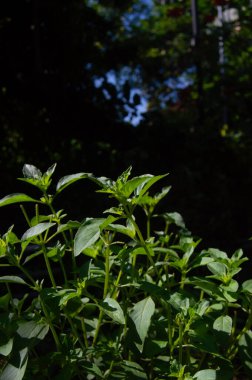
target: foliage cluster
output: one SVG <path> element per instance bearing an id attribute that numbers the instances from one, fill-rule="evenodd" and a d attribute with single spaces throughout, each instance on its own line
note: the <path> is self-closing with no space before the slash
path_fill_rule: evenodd
<path id="1" fill-rule="evenodd" d="M 252 375 L 252 278 L 240 283 L 238 277 L 242 265 L 247 259 L 240 248 L 230 256 L 216 248 L 199 250 L 200 240 L 195 240 L 186 228 L 181 215 L 175 212 L 156 213 L 156 206 L 168 193 L 171 187 L 164 187 L 157 193 L 150 192 L 166 175 L 144 175 L 131 177 L 131 167 L 122 173 L 115 181 L 105 177 L 97 177 L 90 173 L 80 173 L 64 176 L 58 182 L 52 195 L 52 178 L 56 165 L 51 166 L 44 174 L 35 166 L 26 164 L 23 169 L 24 178 L 19 178 L 37 189 L 40 196 L 32 197 L 24 193 L 15 193 L 0 199 L 0 207 L 19 204 L 28 226 L 20 238 L 15 233 L 15 226 L 11 226 L 0 238 L 0 266 L 5 272 L 0 278 L 1 287 L 0 306 L 0 347 L 1 369 L 0 376 L 1 380 L 42 379 L 138 379 L 159 380 L 169 378 L 183 380 L 230 380 L 245 373 Z M 69 219 L 62 209 L 54 209 L 55 200 L 67 187 L 82 179 L 93 181 L 99 188 L 99 192 L 116 202 L 98 218 L 87 217 L 81 222 Z M 159 228 L 155 228 L 157 220 Z"/>

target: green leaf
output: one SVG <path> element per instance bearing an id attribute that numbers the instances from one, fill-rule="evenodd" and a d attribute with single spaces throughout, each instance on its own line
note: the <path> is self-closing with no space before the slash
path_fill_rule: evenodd
<path id="1" fill-rule="evenodd" d="M 149 294 L 159 298 L 161 298 L 166 301 L 168 301 L 170 297 L 170 292 L 162 287 L 159 286 L 146 281 L 144 281 L 141 283 L 139 288 L 143 290 Z"/>
<path id="2" fill-rule="evenodd" d="M 54 172 L 56 168 L 57 164 L 55 163 L 52 165 L 51 165 L 43 175 L 43 177 L 45 177 L 48 181 Z"/>
<path id="3" fill-rule="evenodd" d="M 18 284 L 27 285 L 27 283 L 21 278 L 17 276 L 1 276 L 0 278 L 0 282 L 3 283 L 14 283 Z"/>
<path id="4" fill-rule="evenodd" d="M 125 235 L 128 236 L 133 239 L 135 235 L 135 231 L 130 228 L 127 228 L 126 226 L 118 224 L 111 224 L 110 223 L 109 228 L 114 231 Z"/>
<path id="5" fill-rule="evenodd" d="M 0 207 L 5 206 L 11 204 L 26 202 L 37 202 L 41 203 L 41 202 L 26 195 L 27 194 L 19 193 L 15 193 L 8 195 L 1 199 L 0 200 Z"/>
<path id="6" fill-rule="evenodd" d="M 91 218 L 87 218 L 82 224 L 79 228 L 75 236 L 74 241 L 74 255 L 77 256 L 86 248 L 90 247 L 91 246 L 99 239 L 100 235 L 100 227 L 105 220 L 105 218 L 97 218 L 95 219 Z"/>
<path id="7" fill-rule="evenodd" d="M 104 377 L 99 367 L 95 364 L 88 361 L 84 361 L 83 363 L 82 361 L 82 366 L 86 371 L 88 373 L 94 375 L 96 379 L 104 379 Z"/>
<path id="8" fill-rule="evenodd" d="M 6 310 L 7 312 L 9 304 L 11 297 L 9 293 L 7 293 L 1 296 L 0 297 L 0 310 Z"/>
<path id="9" fill-rule="evenodd" d="M 22 241 L 30 239 L 37 236 L 46 231 L 50 228 L 56 224 L 57 223 L 40 223 L 35 226 L 28 229 L 23 235 L 21 239 Z"/>
<path id="10" fill-rule="evenodd" d="M 41 171 L 36 167 L 34 165 L 26 164 L 25 164 L 22 171 L 25 178 L 37 179 L 41 179 L 42 175 Z"/>
<path id="11" fill-rule="evenodd" d="M 111 298 L 107 297 L 106 297 L 102 303 L 100 305 L 105 313 L 112 319 L 120 324 L 124 325 L 125 323 L 125 319 L 122 308 L 121 307 L 117 301 Z"/>
<path id="12" fill-rule="evenodd" d="M 155 305 L 151 297 L 148 297 L 135 304 L 131 312 L 130 311 L 130 316 L 136 328 L 138 334 L 142 342 L 142 344 L 147 336 L 149 327 L 151 322 L 151 318 L 153 315 L 155 311 Z"/>
<path id="13" fill-rule="evenodd" d="M 130 180 L 124 184 L 120 190 L 125 197 L 128 198 L 141 184 L 146 182 L 149 179 L 150 175 L 145 175 L 147 176 L 143 176 L 135 177 Z"/>
<path id="14" fill-rule="evenodd" d="M 1 346 L 0 347 L 0 354 L 4 356 L 8 356 L 11 353 L 13 345 L 13 338 L 10 338 L 7 343 Z"/>
<path id="15" fill-rule="evenodd" d="M 252 331 L 250 330 L 249 330 L 243 334 L 240 338 L 238 343 L 239 349 L 239 353 L 240 359 L 244 368 L 245 368 L 247 373 L 249 377 L 247 378 L 251 379 L 252 377 Z"/>
<path id="16" fill-rule="evenodd" d="M 90 173 L 86 173 L 80 172 L 82 173 L 78 173 L 70 175 L 65 176 L 60 179 L 57 184 L 56 189 L 57 194 L 59 193 L 68 186 L 73 183 L 81 179 L 89 178 L 93 175 Z"/>
<path id="17" fill-rule="evenodd" d="M 28 360 L 28 350 L 29 349 L 25 348 L 21 350 L 13 353 L 10 361 L 4 369 L 2 373 L 1 374 L 1 380 L 22 380 L 25 373 Z"/>
<path id="18" fill-rule="evenodd" d="M 221 316 L 217 318 L 214 322 L 213 326 L 214 330 L 221 332 L 222 332 L 226 333 L 230 335 L 232 330 L 232 319 L 231 317 L 226 315 L 227 316 Z"/>
<path id="19" fill-rule="evenodd" d="M 20 323 L 18 328 L 17 333 L 22 339 L 27 339 L 32 341 L 29 342 L 29 346 L 32 346 L 34 342 L 34 339 L 43 340 L 44 338 L 47 334 L 49 330 L 49 325 L 45 323 L 34 321 L 30 321 L 26 322 L 26 321 Z"/>
<path id="20" fill-rule="evenodd" d="M 207 369 L 199 371 L 198 372 L 194 374 L 193 379 L 196 380 L 216 380 L 217 378 L 217 371 L 212 369 Z"/>
<path id="21" fill-rule="evenodd" d="M 227 259 L 228 257 L 226 253 L 225 252 L 215 248 L 209 248 L 207 251 L 207 253 L 211 255 L 211 257 L 218 259 L 216 260 L 221 259 Z"/>
<path id="22" fill-rule="evenodd" d="M 122 367 L 126 373 L 127 374 L 128 374 L 130 379 L 147 379 L 147 376 L 145 371 L 138 363 L 124 360 L 122 366 Z"/>
<path id="23" fill-rule="evenodd" d="M 139 186 L 136 192 L 138 196 L 137 204 L 139 200 L 140 201 L 141 198 L 147 191 L 151 186 L 161 179 L 167 176 L 169 174 L 163 174 L 165 175 L 153 176 L 149 176 L 151 175 L 146 176 L 146 180 L 143 184 L 143 186 Z"/>
<path id="24" fill-rule="evenodd" d="M 251 294 L 252 296 L 252 279 L 251 279 L 244 281 L 242 284 L 242 292 Z"/>
<path id="25" fill-rule="evenodd" d="M 122 185 L 121 186 L 127 182 L 128 178 L 130 175 L 132 170 L 132 166 L 131 166 L 125 170 L 118 178 L 116 181 L 117 186 L 118 186 Z"/>
<path id="26" fill-rule="evenodd" d="M 95 245 L 94 246 L 88 247 L 83 250 L 82 253 L 87 256 L 94 258 L 96 258 L 96 257 L 99 253 L 99 251 Z"/>
<path id="27" fill-rule="evenodd" d="M 81 223 L 77 221 L 74 221 L 70 220 L 65 224 L 63 224 L 59 225 L 57 229 L 57 233 L 62 233 L 64 231 L 72 229 L 76 229 L 80 227 Z"/>
<path id="28" fill-rule="evenodd" d="M 178 227 L 185 228 L 185 224 L 182 215 L 177 212 L 173 212 L 169 213 L 166 213 L 162 214 L 163 218 L 170 224 L 174 224 L 178 226 Z"/>
<path id="29" fill-rule="evenodd" d="M 215 275 L 219 276 L 220 277 L 225 276 L 227 272 L 227 266 L 225 264 L 218 262 L 212 262 L 207 264 L 208 269 Z"/>

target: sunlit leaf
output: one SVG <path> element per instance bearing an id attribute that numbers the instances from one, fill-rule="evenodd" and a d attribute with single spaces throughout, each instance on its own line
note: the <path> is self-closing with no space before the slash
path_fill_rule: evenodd
<path id="1" fill-rule="evenodd" d="M 41 203 L 41 202 L 22 193 L 15 193 L 8 195 L 1 199 L 0 200 L 0 207 L 5 206 L 11 204 L 26 202 L 37 202 Z"/>
<path id="2" fill-rule="evenodd" d="M 74 241 L 74 255 L 77 256 L 86 248 L 90 247 L 91 246 L 99 239 L 100 235 L 100 226 L 105 220 L 105 218 L 97 218 L 95 219 L 91 218 L 87 218 L 82 224 L 79 228 L 75 236 Z"/>
<path id="3" fill-rule="evenodd" d="M 134 323 L 138 334 L 143 343 L 148 333 L 148 331 L 151 321 L 151 317 L 153 316 L 155 309 L 155 305 L 151 297 L 148 297 L 135 304 L 131 312 L 130 311 L 130 316 Z"/>
<path id="4" fill-rule="evenodd" d="M 22 241 L 30 239 L 37 236 L 46 231 L 56 224 L 57 223 L 40 223 L 35 226 L 28 229 L 23 235 L 21 239 Z"/>
<path id="5" fill-rule="evenodd" d="M 42 175 L 41 171 L 36 167 L 34 165 L 26 164 L 25 164 L 22 171 L 25 178 L 40 179 L 41 179 Z"/>
<path id="6" fill-rule="evenodd" d="M 221 316 L 217 318 L 214 322 L 213 326 L 214 330 L 226 333 L 230 335 L 232 330 L 232 319 L 230 316 L 226 315 L 227 316 Z"/>
<path id="7" fill-rule="evenodd" d="M 207 369 L 199 371 L 193 376 L 193 378 L 195 380 L 216 380 L 217 378 L 217 371 L 212 369 Z"/>
<path id="8" fill-rule="evenodd" d="M 13 346 L 13 338 L 10 338 L 6 344 L 0 346 L 0 355 L 7 356 L 10 354 Z"/>
<path id="9" fill-rule="evenodd" d="M 60 179 L 57 184 L 56 188 L 57 194 L 59 193 L 68 186 L 73 183 L 81 179 L 89 178 L 89 177 L 93 175 L 90 173 L 86 173 L 80 172 L 82 173 L 78 173 L 70 175 L 65 176 Z"/>
<path id="10" fill-rule="evenodd" d="M 14 283 L 18 284 L 27 285 L 27 283 L 21 278 L 17 276 L 10 276 L 6 275 L 8 276 L 1 276 L 0 278 L 0 282 L 3 283 Z"/>
<path id="11" fill-rule="evenodd" d="M 123 325 L 124 323 L 125 325 L 125 319 L 123 311 L 121 307 L 117 301 L 111 298 L 107 297 L 106 297 L 102 303 L 100 305 L 106 314 L 112 319 L 116 322 Z"/>

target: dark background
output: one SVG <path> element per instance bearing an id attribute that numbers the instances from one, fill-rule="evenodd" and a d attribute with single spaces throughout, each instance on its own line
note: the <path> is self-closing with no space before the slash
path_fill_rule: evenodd
<path id="1" fill-rule="evenodd" d="M 178 211 L 183 215 L 187 226 L 194 235 L 202 237 L 205 246 L 215 246 L 228 251 L 243 247 L 247 255 L 251 254 L 249 238 L 252 234 L 252 152 L 251 148 L 252 94 L 251 80 L 252 74 L 252 10 L 248 1 L 198 0 L 199 33 L 193 46 L 190 1 L 154 1 L 154 14 L 145 2 L 130 0 L 119 1 L 107 0 L 98 1 L 72 0 L 9 0 L 0 2 L 0 170 L 1 176 L 0 197 L 13 192 L 25 192 L 29 194 L 31 189 L 15 179 L 21 176 L 24 163 L 32 164 L 44 171 L 53 163 L 57 162 L 56 178 L 81 171 L 114 178 L 129 166 L 133 165 L 133 175 L 171 173 L 159 186 L 172 185 L 172 190 L 161 206 L 164 211 Z M 71 219 L 100 215 L 106 205 L 101 194 L 95 194 L 95 186 L 83 181 L 66 190 L 59 199 Z M 25 228 L 19 220 L 20 212 L 16 206 L 0 209 L 1 235 L 14 222 L 23 233 Z M 239 13 L 239 20 L 224 23 L 222 28 L 212 24 L 217 14 L 218 6 L 225 10 L 236 8 Z M 132 125 L 141 99 L 135 88 L 141 89 L 147 98 L 148 107 L 137 127 Z M 190 71 L 191 85 L 172 87 L 168 81 Z M 225 62 L 220 64 L 220 41 L 224 41 Z M 112 69 L 117 75 L 117 85 L 110 82 L 108 74 Z M 95 79 L 101 79 L 100 87 L 96 85 Z M 130 113 L 134 118 L 125 120 Z M 128 72 L 121 71 L 127 66 Z"/>

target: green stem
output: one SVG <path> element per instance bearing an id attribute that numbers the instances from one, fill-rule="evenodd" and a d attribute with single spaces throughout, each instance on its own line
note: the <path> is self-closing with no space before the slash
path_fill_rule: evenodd
<path id="1" fill-rule="evenodd" d="M 33 287 L 37 288 L 37 284 L 36 282 L 26 269 L 21 265 L 19 264 L 17 264 L 17 266 L 25 275 L 30 281 L 31 282 Z"/>
<path id="2" fill-rule="evenodd" d="M 182 270 L 181 278 L 180 289 L 183 290 L 184 289 L 184 285 L 186 277 L 186 273 L 188 273 L 184 270 Z"/>
<path id="3" fill-rule="evenodd" d="M 46 203 L 51 211 L 55 219 L 58 226 L 59 227 L 61 223 L 59 217 L 58 219 L 57 214 L 53 206 L 52 207 L 52 202 L 46 193 L 43 194 L 46 201 Z M 75 257 L 73 251 L 72 252 L 72 261 L 74 277 L 74 280 L 76 280 L 76 267 L 77 269 Z M 64 278 L 65 282 L 66 285 L 68 281 L 64 265 L 62 260 L 60 260 L 60 263 Z M 69 242 L 68 241 L 67 237 L 64 231 L 62 231 L 62 235 L 67 246 Z"/>
<path id="4" fill-rule="evenodd" d="M 41 305 L 42 308 L 48 324 L 53 336 L 57 350 L 57 351 L 61 351 L 61 345 L 58 336 L 51 320 L 49 314 L 45 305 L 40 295 L 39 298 Z"/>
<path id="5" fill-rule="evenodd" d="M 42 244 L 42 249 L 47 269 L 49 275 L 53 288 L 56 288 L 56 284 L 52 270 L 49 259 L 48 259 L 46 251 L 44 244 Z"/>
<path id="6" fill-rule="evenodd" d="M 31 227 L 31 223 L 26 211 L 23 205 L 20 205 L 20 208 L 22 212 L 29 227 Z"/>
<path id="7" fill-rule="evenodd" d="M 150 262 L 153 267 L 158 278 L 161 280 L 160 274 L 159 273 L 152 258 L 151 254 L 147 246 L 140 230 L 137 224 L 134 219 L 130 213 L 129 212 L 127 216 L 132 223 L 135 229 L 139 239 L 141 245 L 144 249 Z M 127 212 L 127 207 L 126 210 Z"/>
<path id="8" fill-rule="evenodd" d="M 105 251 L 105 280 L 104 285 L 103 298 L 106 298 L 108 291 L 109 283 L 110 265 L 109 258 L 110 260 L 110 250 L 109 245 L 107 245 Z"/>
<path id="9" fill-rule="evenodd" d="M 85 351 L 86 347 L 83 344 L 80 338 L 77 330 L 71 318 L 67 314 L 67 319 L 69 323 L 72 330 L 73 334 L 78 341 L 83 351 Z"/>
<path id="10" fill-rule="evenodd" d="M 94 347 L 98 337 L 102 321 L 103 317 L 103 313 L 104 314 L 102 310 L 100 310 L 100 311 L 97 324 L 94 337 L 92 344 L 92 347 Z"/>
<path id="11" fill-rule="evenodd" d="M 117 278 L 114 284 L 114 288 L 111 296 L 112 298 L 116 299 L 118 295 L 117 288 L 119 284 L 121 276 L 122 276 L 122 270 L 120 270 L 118 274 Z"/>
<path id="12" fill-rule="evenodd" d="M 179 325 L 179 363 L 182 367 L 183 353 L 183 325 L 181 322 Z"/>
<path id="13" fill-rule="evenodd" d="M 10 298 L 10 302 L 13 309 L 15 308 L 15 306 L 13 300 L 13 296 L 10 288 L 9 283 L 5 283 L 5 284 L 7 288 L 8 293 Z"/>
<path id="14" fill-rule="evenodd" d="M 84 317 L 81 317 L 81 323 L 83 334 L 84 344 L 85 342 L 85 347 L 88 348 L 88 344 L 87 335 L 86 327 Z"/>
<path id="15" fill-rule="evenodd" d="M 109 369 L 105 372 L 104 377 L 104 379 L 108 379 L 112 371 L 114 364 L 114 360 L 112 360 L 110 364 L 110 365 Z"/>
<path id="16" fill-rule="evenodd" d="M 150 233 L 151 229 L 150 224 L 151 216 L 148 212 L 147 219 L 147 239 L 151 238 L 150 237 Z"/>
<path id="17" fill-rule="evenodd" d="M 245 325 L 243 329 L 237 335 L 232 344 L 228 350 L 227 355 L 230 360 L 234 359 L 238 351 L 238 343 L 241 337 L 251 328 L 252 324 L 252 309 L 249 309 L 249 312 L 247 320 Z"/>
<path id="18" fill-rule="evenodd" d="M 67 286 L 68 281 L 66 271 L 61 257 L 59 257 L 59 262 L 63 275 L 65 286 Z"/>
<path id="19" fill-rule="evenodd" d="M 172 342 L 173 335 L 173 331 L 171 315 L 171 307 L 168 303 L 167 307 L 167 311 L 168 327 L 168 341 L 170 349 L 170 356 L 172 356 L 173 346 L 172 348 L 173 344 L 173 340 Z"/>

